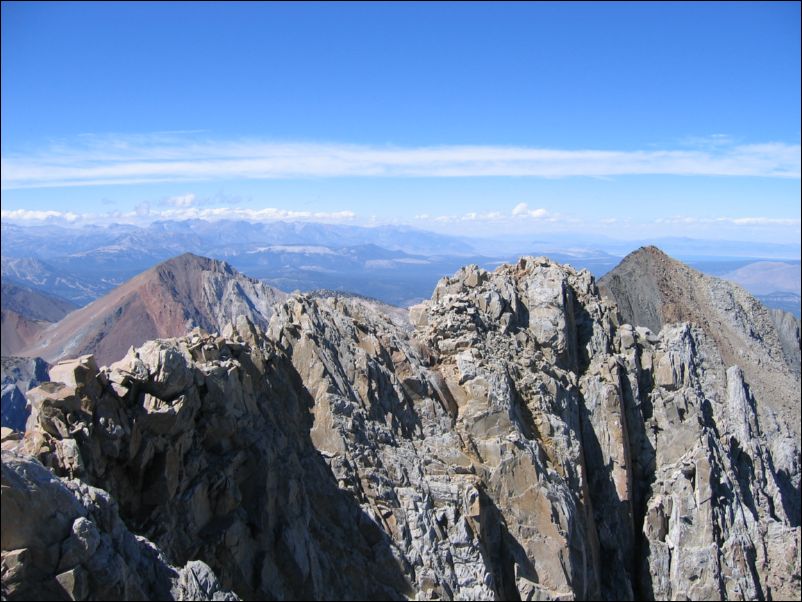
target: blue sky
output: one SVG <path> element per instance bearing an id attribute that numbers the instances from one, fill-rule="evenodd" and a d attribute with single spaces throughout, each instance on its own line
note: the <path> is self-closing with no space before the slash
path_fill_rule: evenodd
<path id="1" fill-rule="evenodd" d="M 800 7 L 799 3 L 487 4 L 26 3 L 2 3 L 2 219 L 141 220 L 160 218 L 239 216 L 255 219 L 311 219 L 353 223 L 401 223 L 458 233 L 594 232 L 620 238 L 671 235 L 792 242 L 800 237 Z"/>

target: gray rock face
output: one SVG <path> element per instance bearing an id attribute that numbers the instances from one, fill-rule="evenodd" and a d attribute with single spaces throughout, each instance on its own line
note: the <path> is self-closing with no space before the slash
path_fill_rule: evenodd
<path id="1" fill-rule="evenodd" d="M 657 332 L 619 323 L 616 307 L 601 297 L 590 274 L 540 258 L 526 258 L 490 273 L 471 265 L 440 281 L 431 300 L 410 309 L 408 322 L 352 297 L 293 295 L 277 306 L 266 332 L 241 316 L 216 336 L 196 331 L 182 338 L 149 342 L 108 368 L 98 369 L 91 356 L 62 363 L 50 373 L 54 382 L 28 392 L 32 410 L 25 439 L 4 441 L 3 446 L 36 458 L 59 478 L 54 482 L 102 490 L 117 503 L 124 528 L 149 540 L 167 564 L 185 567 L 178 581 L 186 595 L 232 591 L 247 599 L 740 599 L 800 597 L 799 440 L 786 415 L 766 408 L 744 370 L 724 359 L 715 339 L 697 325 L 668 323 Z M 69 528 L 91 543 L 91 527 L 72 521 Z M 3 587 L 18 593 L 20 580 L 3 574 Z M 3 542 L 3 563 L 22 547 Z M 165 587 L 155 571 L 141 588 Z M 14 529 L 35 529 L 21 517 Z"/>
<path id="2" fill-rule="evenodd" d="M 776 467 L 787 463 L 798 474 L 799 446 L 787 425 L 762 424 L 756 411 L 755 400 L 740 368 L 735 366 L 725 369 L 711 341 L 700 329 L 683 324 L 664 328 L 660 342 L 650 350 L 651 366 L 641 361 L 640 370 L 654 370 L 655 378 L 664 385 L 651 393 L 652 414 L 642 446 L 653 449 L 655 468 L 645 502 L 643 527 L 646 573 L 643 583 L 652 587 L 645 593 L 659 599 L 781 599 L 795 596 L 799 589 L 799 488 L 787 482 L 785 473 Z"/>
<path id="3" fill-rule="evenodd" d="M 779 309 L 770 309 L 770 314 L 778 333 L 786 361 L 791 367 L 795 366 L 799 367 L 801 359 L 800 342 L 800 320 L 790 313 Z"/>
<path id="4" fill-rule="evenodd" d="M 236 596 L 223 590 L 210 568 L 200 561 L 188 563 L 183 569 L 168 564 L 163 555 L 151 542 L 130 532 L 118 515 L 117 505 L 107 492 L 90 486 L 80 480 L 60 480 L 35 460 L 4 450 L 2 454 L 2 595 L 5 600 L 81 600 L 90 599 L 237 600 Z"/>
<path id="5" fill-rule="evenodd" d="M 19 431 L 24 430 L 28 414 L 25 395 L 29 389 L 49 380 L 47 363 L 40 358 L 28 358 L 3 356 L 1 361 L 0 374 L 2 378 L 2 426 Z"/>

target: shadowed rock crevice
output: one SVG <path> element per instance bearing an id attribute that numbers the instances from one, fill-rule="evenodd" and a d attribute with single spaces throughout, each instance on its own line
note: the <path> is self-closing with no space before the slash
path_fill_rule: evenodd
<path id="1" fill-rule="evenodd" d="M 653 414 L 649 399 L 651 380 L 649 376 L 624 374 L 621 381 L 623 398 L 627 419 L 633 493 L 631 508 L 633 520 L 633 535 L 631 557 L 629 568 L 634 599 L 650 600 L 655 598 L 650 579 L 644 579 L 642 575 L 644 559 L 649 551 L 648 542 L 644 539 L 643 531 L 648 499 L 655 479 L 655 451 L 646 431 L 646 424 Z M 636 366 L 640 366 L 640 358 L 636 354 L 633 358 Z M 644 381 L 648 383 L 648 387 L 643 388 Z"/>
<path id="2" fill-rule="evenodd" d="M 580 417 L 582 425 L 584 462 L 588 473 L 588 487 L 593 510 L 594 525 L 598 532 L 599 548 L 599 570 L 601 575 L 602 597 L 606 599 L 618 598 L 628 600 L 633 599 L 633 575 L 635 539 L 631 500 L 622 500 L 614 482 L 612 461 L 604 462 L 607 455 L 602 449 L 583 401 L 580 407 Z"/>
<path id="3" fill-rule="evenodd" d="M 482 550 L 485 561 L 492 568 L 493 584 L 497 599 L 506 600 L 521 600 L 520 594 L 515 583 L 516 575 L 521 574 L 531 581 L 536 583 L 538 579 L 536 571 L 534 567 L 527 557 L 526 552 L 509 532 L 504 521 L 503 515 L 489 496 L 485 492 L 480 490 L 480 503 L 482 507 L 482 513 L 480 523 L 480 538 L 482 542 Z"/>

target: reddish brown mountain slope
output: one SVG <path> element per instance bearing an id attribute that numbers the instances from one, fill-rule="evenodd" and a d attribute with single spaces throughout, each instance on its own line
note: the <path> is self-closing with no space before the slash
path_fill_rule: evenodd
<path id="1" fill-rule="evenodd" d="M 14 355 L 38 339 L 42 330 L 48 326 L 48 322 L 33 320 L 27 318 L 14 311 L 4 309 L 0 311 L 1 334 L 0 338 L 1 342 L 0 346 L 2 351 L 2 356 Z"/>
<path id="2" fill-rule="evenodd" d="M 244 314 L 260 327 L 267 327 L 273 303 L 285 296 L 282 292 L 241 274 L 224 262 L 188 254 L 184 254 L 151 268 L 89 305 L 68 315 L 60 322 L 42 331 L 37 342 L 24 349 L 23 355 L 39 356 L 51 362 L 61 358 L 93 353 L 101 364 L 113 362 L 123 357 L 130 346 L 137 346 L 150 339 L 180 336 L 195 326 L 211 331 L 220 331 L 226 323 Z"/>
<path id="3" fill-rule="evenodd" d="M 51 323 L 57 322 L 70 312 L 76 309 L 76 305 L 67 300 L 51 295 L 17 284 L 12 281 L 2 280 L 2 294 L 0 298 L 0 308 L 2 312 L 2 356 L 14 355 L 37 340 L 41 331 Z"/>

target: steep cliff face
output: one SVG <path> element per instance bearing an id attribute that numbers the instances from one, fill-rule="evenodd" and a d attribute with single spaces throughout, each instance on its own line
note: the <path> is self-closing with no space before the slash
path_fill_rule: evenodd
<path id="1" fill-rule="evenodd" d="M 490 273 L 470 266 L 439 283 L 430 301 L 410 309 L 408 324 L 356 298 L 291 296 L 277 306 L 266 332 L 241 317 L 216 336 L 197 331 L 183 338 L 149 342 L 108 368 L 99 369 L 90 356 L 55 365 L 49 382 L 28 393 L 32 409 L 25 438 L 2 444 L 48 465 L 66 487 L 95 487 L 116 500 L 125 528 L 151 540 L 171 566 L 203 560 L 220 580 L 214 591 L 230 590 L 245 598 L 471 599 L 798 598 L 800 593 L 799 440 L 784 414 L 756 411 L 762 402 L 741 369 L 724 360 L 715 340 L 701 328 L 685 323 L 666 325 L 659 333 L 618 323 L 617 309 L 601 297 L 591 276 L 541 258 L 526 258 Z M 7 547 L 5 515 L 3 559 L 31 554 L 35 541 Z M 103 575 L 82 562 L 88 592 L 96 593 Z M 3 595 L 19 598 L 20 578 L 4 572 Z M 59 568 L 38 572 L 33 589 L 53 586 Z"/>

